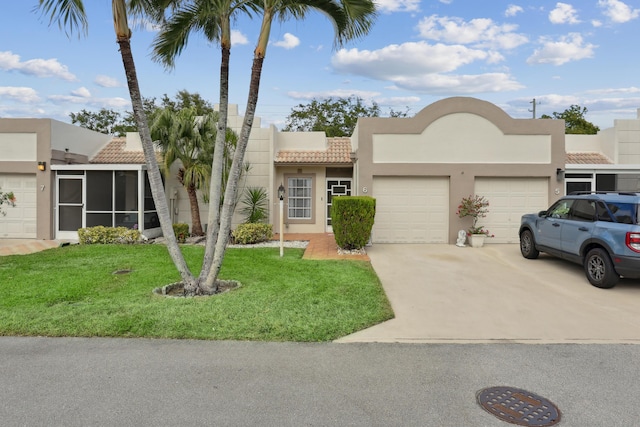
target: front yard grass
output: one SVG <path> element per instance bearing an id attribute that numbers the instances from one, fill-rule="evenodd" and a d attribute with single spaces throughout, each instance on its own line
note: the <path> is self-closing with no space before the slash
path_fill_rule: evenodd
<path id="1" fill-rule="evenodd" d="M 360 261 L 320 261 L 302 260 L 303 249 L 286 249 L 284 258 L 279 258 L 279 248 L 228 248 L 219 279 L 238 280 L 242 286 L 238 289 L 211 297 L 181 298 L 168 298 L 151 293 L 154 288 L 179 281 L 180 277 L 172 263 L 165 247 L 161 245 L 75 245 L 32 254 L 0 257 L 0 335 L 50 336 L 178 338 L 224 340 L 294 341 L 325 341 L 332 340 L 392 318 L 393 313 L 378 278 L 369 263 Z M 192 271 L 199 271 L 203 253 L 202 246 L 184 246 L 183 251 Z M 113 274 L 123 270 L 132 270 L 124 274 Z"/>

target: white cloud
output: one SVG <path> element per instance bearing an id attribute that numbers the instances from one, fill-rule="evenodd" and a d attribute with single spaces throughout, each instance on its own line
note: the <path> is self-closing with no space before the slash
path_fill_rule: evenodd
<path id="1" fill-rule="evenodd" d="M 439 0 L 441 3 L 446 4 L 450 4 L 454 1 L 452 0 Z"/>
<path id="2" fill-rule="evenodd" d="M 590 43 L 585 44 L 581 35 L 577 33 L 571 33 L 566 36 L 562 36 L 559 40 L 554 41 L 547 37 L 542 37 L 539 42 L 543 45 L 541 49 L 536 49 L 533 54 L 527 60 L 527 64 L 544 64 L 561 65 L 565 63 L 593 57 L 594 50 L 597 46 Z"/>
<path id="3" fill-rule="evenodd" d="M 437 15 L 433 15 L 424 18 L 420 21 L 417 28 L 421 37 L 432 40 L 441 41 L 447 43 L 468 44 L 477 47 L 487 47 L 497 49 L 512 49 L 528 42 L 527 37 L 521 34 L 516 33 L 517 25 L 509 24 L 498 25 L 488 18 L 481 18 L 473 19 L 467 22 L 460 18 L 456 17 L 441 17 Z"/>
<path id="4" fill-rule="evenodd" d="M 622 1 L 616 0 L 598 0 L 598 6 L 605 9 L 602 13 L 615 23 L 624 23 L 637 18 L 640 16 L 640 9 L 633 9 Z"/>
<path id="5" fill-rule="evenodd" d="M 465 47 L 460 45 L 431 44 L 424 42 L 410 42 L 399 45 L 390 45 L 377 50 L 340 49 L 332 58 L 332 64 L 335 70 L 342 73 L 362 75 L 381 80 L 387 80 L 406 75 L 422 75 L 432 73 L 450 72 L 460 67 L 474 62 L 491 59 L 491 55 L 484 51 Z"/>
<path id="6" fill-rule="evenodd" d="M 412 12 L 419 11 L 420 0 L 378 0 L 376 4 L 379 10 L 384 13 L 399 12 Z"/>
<path id="7" fill-rule="evenodd" d="M 231 42 L 232 46 L 248 44 L 248 40 L 246 36 L 239 31 L 237 30 L 231 30 Z"/>
<path id="8" fill-rule="evenodd" d="M 119 109 L 130 108 L 131 104 L 130 100 L 119 97 L 109 98 L 96 98 L 84 96 L 84 92 L 73 91 L 70 95 L 53 95 L 46 97 L 49 101 L 55 104 L 81 104 L 85 106 L 90 106 L 98 108 Z"/>
<path id="9" fill-rule="evenodd" d="M 300 40 L 297 37 L 290 33 L 285 33 L 282 40 L 278 41 L 274 43 L 274 46 L 281 47 L 288 50 L 296 47 L 300 44 Z"/>
<path id="10" fill-rule="evenodd" d="M 94 82 L 98 85 L 102 87 L 120 87 L 121 85 L 119 81 L 115 78 L 104 75 L 99 75 L 95 78 Z"/>
<path id="11" fill-rule="evenodd" d="M 591 21 L 592 26 L 596 28 L 601 27 L 603 25 L 601 21 L 597 20 L 595 20 L 595 19 Z"/>
<path id="12" fill-rule="evenodd" d="M 504 14 L 507 17 L 511 17 L 523 12 L 523 8 L 520 6 L 512 4 L 509 4 Z"/>
<path id="13" fill-rule="evenodd" d="M 287 92 L 287 96 L 299 100 L 325 99 L 326 98 L 341 98 L 358 97 L 364 100 L 370 100 L 380 95 L 380 92 L 359 90 L 341 89 L 334 89 L 335 90 L 301 92 L 299 91 L 293 91 Z"/>
<path id="14" fill-rule="evenodd" d="M 8 87 L 0 87 L 0 99 L 6 99 L 20 102 L 21 103 L 34 103 L 39 101 L 40 99 L 37 93 L 33 88 L 25 87 Z"/>
<path id="15" fill-rule="evenodd" d="M 632 86 L 633 87 L 621 88 L 596 89 L 586 91 L 586 93 L 603 95 L 610 94 L 633 94 L 640 93 L 640 88 Z"/>
<path id="16" fill-rule="evenodd" d="M 332 59 L 332 65 L 337 72 L 362 76 L 376 80 L 391 82 L 399 88 L 416 91 L 439 93 L 464 93 L 512 90 L 523 87 L 506 73 L 491 73 L 475 75 L 445 75 L 463 66 L 478 61 L 496 61 L 495 55 L 481 50 L 472 49 L 459 45 L 445 45 L 441 44 L 431 45 L 425 42 L 413 42 L 400 45 L 391 45 L 375 51 L 352 49 L 343 49 L 337 52 Z"/>
<path id="17" fill-rule="evenodd" d="M 68 67 L 59 63 L 57 59 L 33 59 L 25 61 L 21 61 L 20 56 L 9 51 L 0 52 L 0 69 L 7 71 L 16 71 L 22 74 L 31 75 L 38 77 L 54 77 L 69 81 L 73 81 L 77 80 L 75 75 L 69 72 Z"/>
<path id="18" fill-rule="evenodd" d="M 558 2 L 555 9 L 552 10 L 549 14 L 549 21 L 554 24 L 576 24 L 581 22 L 577 17 L 577 12 L 572 5 L 564 3 Z"/>
<path id="19" fill-rule="evenodd" d="M 90 98 L 91 96 L 91 94 L 89 90 L 85 87 L 81 87 L 77 89 L 72 91 L 71 94 L 75 96 L 86 98 Z"/>

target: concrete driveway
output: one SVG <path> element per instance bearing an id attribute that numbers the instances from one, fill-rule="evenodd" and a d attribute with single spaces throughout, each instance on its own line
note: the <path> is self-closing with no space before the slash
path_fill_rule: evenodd
<path id="1" fill-rule="evenodd" d="M 592 287 L 587 280 L 581 266 L 542 254 L 538 260 L 527 260 L 521 256 L 518 245 L 488 244 L 482 248 L 458 247 L 454 245 L 429 245 L 377 244 L 367 250 L 374 268 L 380 278 L 397 317 L 384 323 L 342 338 L 337 342 L 430 342 L 447 343 L 456 342 L 583 343 L 640 343 L 640 280 L 623 279 L 614 289 L 605 290 Z"/>

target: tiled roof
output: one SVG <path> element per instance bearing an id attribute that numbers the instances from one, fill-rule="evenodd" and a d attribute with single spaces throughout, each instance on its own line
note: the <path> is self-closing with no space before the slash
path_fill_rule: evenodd
<path id="1" fill-rule="evenodd" d="M 125 151 L 126 145 L 126 137 L 114 137 L 99 153 L 90 160 L 90 163 L 97 164 L 144 164 L 145 162 L 144 154 L 142 150 L 136 151 Z M 157 152 L 156 156 L 159 162 L 161 160 L 161 154 Z"/>
<path id="2" fill-rule="evenodd" d="M 275 154 L 275 164 L 342 164 L 353 163 L 351 143 L 349 137 L 335 137 L 333 138 L 327 138 L 327 144 L 328 146 L 326 150 L 282 150 Z"/>
<path id="3" fill-rule="evenodd" d="M 596 152 L 570 152 L 566 154 L 566 159 L 565 164 L 613 164 L 614 162 L 602 153 Z"/>

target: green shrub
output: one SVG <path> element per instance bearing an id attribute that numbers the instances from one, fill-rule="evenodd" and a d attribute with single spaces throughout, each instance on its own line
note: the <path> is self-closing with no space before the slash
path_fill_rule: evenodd
<path id="1" fill-rule="evenodd" d="M 235 242 L 239 244 L 251 244 L 258 243 L 270 240 L 273 235 L 272 224 L 256 223 L 246 223 L 238 225 L 236 229 L 232 232 L 232 236 Z"/>
<path id="2" fill-rule="evenodd" d="M 374 222 L 376 204 L 375 199 L 369 196 L 341 196 L 332 198 L 331 217 L 333 231 L 336 242 L 339 247 L 347 250 L 363 248 L 369 240 Z"/>
<path id="3" fill-rule="evenodd" d="M 268 195 L 266 189 L 263 187 L 247 187 L 241 201 L 244 206 L 240 212 L 245 218 L 244 223 L 256 223 L 265 222 L 268 218 Z"/>
<path id="4" fill-rule="evenodd" d="M 190 236 L 189 229 L 189 225 L 185 223 L 176 223 L 172 224 L 173 228 L 176 238 L 179 243 L 185 243 L 188 236 L 189 237 Z"/>
<path id="5" fill-rule="evenodd" d="M 135 229 L 130 229 L 126 227 L 114 227 L 96 226 L 94 227 L 82 228 L 78 230 L 79 244 L 130 244 L 138 242 L 141 238 L 141 234 L 139 230 Z"/>

